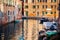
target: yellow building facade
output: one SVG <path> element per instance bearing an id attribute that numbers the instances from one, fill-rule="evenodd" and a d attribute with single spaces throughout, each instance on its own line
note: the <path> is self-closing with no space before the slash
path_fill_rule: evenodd
<path id="1" fill-rule="evenodd" d="M 55 15 L 57 19 L 58 15 L 58 8 L 57 10 L 58 6 L 58 1 L 60 0 L 24 0 L 24 16 L 34 16 L 45 17 L 50 18 L 54 18 Z"/>
<path id="2" fill-rule="evenodd" d="M 57 8 L 58 8 L 58 4 L 59 0 L 24 0 L 24 16 L 31 17 L 44 17 L 50 19 L 55 19 L 53 18 L 57 19 L 58 17 L 58 12 L 59 12 Z M 38 34 L 40 30 L 43 30 L 43 26 L 44 25 L 40 24 L 40 20 L 27 19 L 25 19 L 24 22 L 24 40 L 38 40 Z"/>

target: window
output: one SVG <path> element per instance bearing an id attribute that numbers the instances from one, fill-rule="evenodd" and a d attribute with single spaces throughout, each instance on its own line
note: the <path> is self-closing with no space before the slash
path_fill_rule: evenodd
<path id="1" fill-rule="evenodd" d="M 34 3 L 34 0 L 32 0 L 32 3 Z"/>
<path id="2" fill-rule="evenodd" d="M 34 6 L 33 4 L 33 8 L 36 8 L 35 4 Z"/>
<path id="3" fill-rule="evenodd" d="M 47 4 L 46 7 L 47 9 Z"/>
<path id="4" fill-rule="evenodd" d="M 43 2 L 47 2 L 47 0 L 42 0 Z"/>
<path id="5" fill-rule="evenodd" d="M 26 11 L 26 16 L 28 16 L 28 11 Z"/>
<path id="6" fill-rule="evenodd" d="M 10 15 L 10 11 L 8 11 L 8 15 Z"/>
<path id="7" fill-rule="evenodd" d="M 28 3 L 28 0 L 25 0 L 25 3 Z"/>
<path id="8" fill-rule="evenodd" d="M 53 12 L 50 13 L 53 14 Z"/>
<path id="9" fill-rule="evenodd" d="M 28 5 L 26 5 L 25 8 L 28 8 Z"/>
<path id="10" fill-rule="evenodd" d="M 53 13 L 56 14 L 56 11 Z"/>
<path id="11" fill-rule="evenodd" d="M 41 0 L 44 2 L 46 0 Z"/>
<path id="12" fill-rule="evenodd" d="M 51 8 L 53 8 L 53 5 L 51 5 Z"/>
<path id="13" fill-rule="evenodd" d="M 38 2 L 42 2 L 42 0 L 38 0 Z"/>
<path id="14" fill-rule="evenodd" d="M 42 15 L 44 15 L 44 11 L 42 11 Z"/>
<path id="15" fill-rule="evenodd" d="M 40 2 L 40 0 L 37 1 Z"/>
<path id="16" fill-rule="evenodd" d="M 42 8 L 45 8 L 43 7 L 47 8 L 47 5 L 42 5 Z"/>
<path id="17" fill-rule="evenodd" d="M 49 12 L 44 12 L 47 14 Z"/>
<path id="18" fill-rule="evenodd" d="M 50 1 L 53 2 L 53 0 Z"/>
<path id="19" fill-rule="evenodd" d="M 32 12 L 35 13 L 35 11 Z"/>
<path id="20" fill-rule="evenodd" d="M 53 0 L 53 2 L 56 2 L 56 0 Z"/>
<path id="21" fill-rule="evenodd" d="M 56 0 L 51 0 L 51 2 L 56 2 Z"/>
<path id="22" fill-rule="evenodd" d="M 39 8 L 39 5 L 37 5 L 37 8 Z"/>
<path id="23" fill-rule="evenodd" d="M 56 10 L 54 13 L 54 17 L 56 18 Z"/>
<path id="24" fill-rule="evenodd" d="M 11 5 L 12 5 L 12 0 L 8 0 L 8 4 Z"/>
<path id="25" fill-rule="evenodd" d="M 47 0 L 44 1 L 47 2 Z"/>
<path id="26" fill-rule="evenodd" d="M 44 5 L 42 5 L 42 8 L 44 8 Z"/>
<path id="27" fill-rule="evenodd" d="M 54 5 L 54 8 L 56 8 L 56 5 Z"/>
<path id="28" fill-rule="evenodd" d="M 39 12 L 37 12 L 37 16 L 39 16 Z"/>

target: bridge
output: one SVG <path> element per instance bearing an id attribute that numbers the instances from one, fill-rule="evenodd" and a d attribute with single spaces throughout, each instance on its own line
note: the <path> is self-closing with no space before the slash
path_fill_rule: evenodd
<path id="1" fill-rule="evenodd" d="M 22 19 L 30 19 L 39 20 L 43 17 L 32 17 L 22 16 Z"/>
<path id="2" fill-rule="evenodd" d="M 42 17 L 33 17 L 29 16 L 31 17 L 27 16 L 29 17 L 25 16 L 22 16 L 22 19 L 28 19 L 39 20 L 42 18 L 44 18 Z M 50 20 L 48 21 L 53 21 L 55 19 L 50 19 L 48 18 Z M 44 17 L 45 18 L 46 18 L 48 17 Z"/>

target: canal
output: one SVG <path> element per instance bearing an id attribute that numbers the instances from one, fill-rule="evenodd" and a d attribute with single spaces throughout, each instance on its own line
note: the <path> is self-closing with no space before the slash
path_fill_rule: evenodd
<path id="1" fill-rule="evenodd" d="M 42 28 L 42 24 L 40 24 L 40 20 L 30 19 L 25 19 L 21 21 L 22 22 L 18 21 L 12 22 L 4 25 L 0 25 L 0 40 L 37 40 L 38 38 L 38 33 L 41 29 L 42 31 L 43 26 Z"/>
<path id="2" fill-rule="evenodd" d="M 16 22 L 12 22 L 4 25 L 0 25 L 0 40 L 12 40 L 10 39 L 17 35 L 20 35 L 22 28 L 22 22 L 14 21 Z M 19 31 L 20 31 L 20 32 L 19 33 Z"/>

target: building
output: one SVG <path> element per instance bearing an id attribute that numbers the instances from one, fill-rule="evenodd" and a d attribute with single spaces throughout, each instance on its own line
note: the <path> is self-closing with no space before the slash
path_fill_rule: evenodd
<path id="1" fill-rule="evenodd" d="M 48 0 L 50 1 L 46 0 L 29 0 L 31 1 L 27 0 L 24 0 L 24 16 L 36 16 L 43 17 L 52 18 L 53 19 L 56 14 L 56 19 L 58 16 L 58 9 L 57 11 L 58 4 L 58 0 Z"/>
<path id="2" fill-rule="evenodd" d="M 2 32 L 0 33 L 0 40 L 16 40 L 19 39 L 20 36 L 21 36 L 22 33 L 22 25 L 21 25 L 22 22 L 17 25 L 16 29 L 15 29 L 15 26 L 16 26 L 14 23 L 13 26 L 10 26 L 11 27 L 11 29 L 10 28 L 6 28 L 5 25 L 1 26 L 2 24 L 5 24 L 14 21 L 14 20 L 21 20 L 21 13 L 22 13 L 22 1 L 19 0 L 0 0 L 0 26 L 5 32 L 2 33 Z M 10 29 L 5 31 L 5 29 Z M 9 27 L 8 25 L 7 27 Z M 14 27 L 14 28 L 12 28 L 12 27 Z M 17 28 L 19 28 L 17 29 Z M 1 35 L 3 35 L 1 36 Z M 12 23 L 11 23 L 12 24 Z M 13 29 L 13 30 L 12 30 Z M 0 30 L 1 31 L 1 30 Z M 6 32 L 7 31 L 7 32 Z M 9 31 L 10 31 L 10 32 Z M 13 31 L 13 32 L 12 32 Z M 8 34 L 8 35 L 7 35 Z M 3 37 L 2 36 L 3 36 Z"/>
<path id="3" fill-rule="evenodd" d="M 22 5 L 20 1 L 19 3 L 18 0 L 17 1 L 15 0 L 3 0 L 5 1 L 1 0 L 0 1 L 0 7 L 1 5 L 0 9 L 3 14 L 2 20 L 2 24 L 4 21 L 4 24 L 8 22 L 10 22 L 16 20 L 20 20 L 21 18 Z"/>
<path id="4" fill-rule="evenodd" d="M 31 17 L 44 17 L 50 19 L 57 19 L 58 17 L 58 12 L 59 12 L 57 8 L 58 8 L 58 1 L 60 0 L 24 0 L 23 3 L 24 7 L 23 5 L 24 9 L 24 16 Z M 43 25 L 41 24 L 39 24 L 39 20 L 35 20 L 29 19 L 31 20 L 25 19 L 24 22 L 24 39 L 27 40 L 38 40 L 38 32 L 41 30 L 43 30 L 42 27 L 43 29 Z"/>

